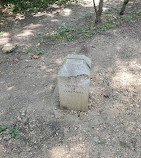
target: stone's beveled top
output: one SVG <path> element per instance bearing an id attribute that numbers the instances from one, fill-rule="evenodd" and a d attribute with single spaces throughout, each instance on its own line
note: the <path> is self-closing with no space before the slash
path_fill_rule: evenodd
<path id="1" fill-rule="evenodd" d="M 87 57 L 83 55 L 68 55 L 64 60 L 62 64 L 62 66 L 59 72 L 58 71 L 58 76 L 70 77 L 73 76 L 85 75 L 90 76 L 91 60 Z"/>
<path id="2" fill-rule="evenodd" d="M 87 57 L 84 55 L 80 55 L 68 54 L 67 57 L 66 56 L 64 60 L 69 59 L 73 59 L 84 60 L 89 67 L 90 69 L 91 67 L 91 60 Z"/>

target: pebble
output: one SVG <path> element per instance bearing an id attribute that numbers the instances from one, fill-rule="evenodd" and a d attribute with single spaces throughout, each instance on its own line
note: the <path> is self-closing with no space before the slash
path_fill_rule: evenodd
<path id="1" fill-rule="evenodd" d="M 51 115 L 52 118 L 56 117 L 54 116 L 56 115 Z"/>
<path id="2" fill-rule="evenodd" d="M 108 89 L 107 89 L 103 91 L 103 95 L 105 98 L 109 98 L 111 93 L 112 92 Z"/>

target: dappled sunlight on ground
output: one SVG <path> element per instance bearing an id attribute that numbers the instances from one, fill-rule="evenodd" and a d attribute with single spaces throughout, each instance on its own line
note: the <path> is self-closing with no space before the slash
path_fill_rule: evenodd
<path id="1" fill-rule="evenodd" d="M 67 158 L 67 152 L 65 146 L 58 146 L 53 148 L 49 151 L 49 153 L 51 158 L 59 158 L 66 157 Z"/>
<path id="2" fill-rule="evenodd" d="M 35 17 L 47 16 L 48 13 L 46 12 L 39 12 L 35 14 L 32 16 Z"/>
<path id="3" fill-rule="evenodd" d="M 5 32 L 1 37 L 0 35 L 0 45 L 4 45 L 8 43 L 10 39 L 10 33 L 9 32 Z"/>
<path id="4" fill-rule="evenodd" d="M 59 66 L 62 62 L 62 59 L 61 58 L 57 58 L 59 59 L 56 59 L 56 62 Z"/>
<path id="5" fill-rule="evenodd" d="M 136 61 L 138 60 L 133 60 L 129 63 L 129 67 L 132 68 L 136 69 L 137 70 L 141 70 L 141 64 Z"/>
<path id="6" fill-rule="evenodd" d="M 0 40 L 0 45 L 4 45 L 8 43 L 10 39 L 8 38 L 0 38 L 1 39 L 3 40 Z"/>
<path id="7" fill-rule="evenodd" d="M 51 22 L 59 22 L 59 20 L 57 19 L 51 19 Z"/>
<path id="8" fill-rule="evenodd" d="M 116 117 L 120 114 L 124 114 L 126 109 L 126 108 L 124 104 L 117 102 L 113 102 L 115 103 L 109 106 L 106 106 L 107 114 L 108 112 L 109 116 Z"/>
<path id="9" fill-rule="evenodd" d="M 62 146 L 53 147 L 49 152 L 49 153 L 51 157 L 52 158 L 67 158 L 76 157 L 78 158 L 83 156 L 81 155 L 85 155 L 86 149 L 87 148 L 84 143 L 76 143 L 74 144 L 70 144 L 71 147 L 69 148 L 65 146 L 61 145 Z M 86 157 L 88 158 L 89 156 L 87 155 Z"/>
<path id="10" fill-rule="evenodd" d="M 128 65 L 127 62 L 124 62 L 119 59 L 118 58 L 116 62 L 117 64 L 118 70 L 114 76 L 112 78 L 112 84 L 114 88 L 114 86 L 122 88 L 126 88 L 130 86 L 141 86 L 141 74 L 138 72 L 141 70 L 141 66 L 140 63 L 138 63 L 136 59 L 134 59 L 128 62 Z"/>
<path id="11" fill-rule="evenodd" d="M 16 35 L 16 37 L 20 38 L 28 36 L 33 36 L 34 34 L 33 35 L 32 30 L 23 30 L 22 33 Z"/>
<path id="12" fill-rule="evenodd" d="M 61 13 L 62 16 L 70 16 L 72 12 L 72 10 L 68 8 L 65 8 Z"/>
<path id="13" fill-rule="evenodd" d="M 122 72 L 118 72 L 114 78 L 113 76 L 113 82 L 117 82 L 118 86 L 120 86 L 120 85 L 124 87 L 124 86 L 128 86 L 134 83 L 136 83 L 136 81 L 135 76 L 134 76 L 131 74 L 125 71 L 120 71 Z"/>
<path id="14" fill-rule="evenodd" d="M 32 29 L 38 28 L 44 26 L 41 24 L 35 24 L 31 23 L 31 24 L 25 27 L 25 28 Z"/>

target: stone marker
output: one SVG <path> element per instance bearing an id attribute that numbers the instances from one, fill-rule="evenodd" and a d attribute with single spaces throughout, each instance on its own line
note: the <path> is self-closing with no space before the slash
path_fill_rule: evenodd
<path id="1" fill-rule="evenodd" d="M 88 103 L 89 89 L 90 77 L 91 61 L 90 59 L 83 55 L 68 55 L 64 60 L 62 64 L 62 66 L 59 72 L 58 73 L 58 83 L 59 95 L 60 107 L 63 108 L 82 111 L 87 111 L 88 109 Z"/>

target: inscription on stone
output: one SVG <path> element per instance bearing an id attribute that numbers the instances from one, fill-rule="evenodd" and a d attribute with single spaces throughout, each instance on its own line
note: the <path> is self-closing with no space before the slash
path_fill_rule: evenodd
<path id="1" fill-rule="evenodd" d="M 87 111 L 88 107 L 88 98 L 89 92 L 90 74 L 91 62 L 89 58 L 88 58 L 83 55 L 68 55 L 64 60 L 64 61 L 60 70 L 58 74 L 58 83 L 59 93 L 60 107 L 74 110 Z"/>
<path id="2" fill-rule="evenodd" d="M 78 86 L 76 85 L 65 85 L 65 90 L 64 91 L 65 93 L 69 93 L 74 94 L 75 93 L 79 94 L 83 94 L 83 91 L 77 90 Z"/>

